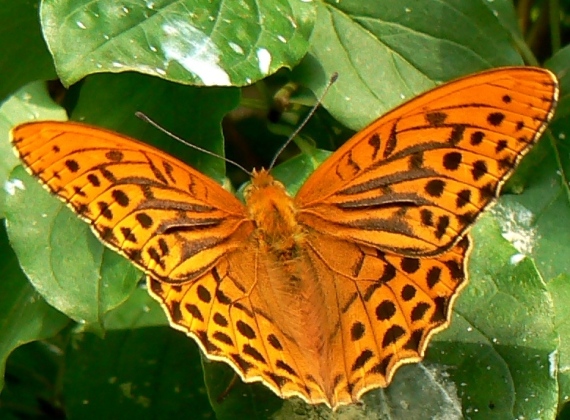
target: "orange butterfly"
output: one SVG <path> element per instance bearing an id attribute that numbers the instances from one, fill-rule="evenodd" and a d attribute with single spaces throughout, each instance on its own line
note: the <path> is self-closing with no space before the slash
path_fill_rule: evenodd
<path id="1" fill-rule="evenodd" d="M 226 361 L 246 382 L 261 381 L 281 397 L 299 396 L 309 403 L 324 403 L 334 409 L 358 400 L 369 389 L 388 386 L 398 366 L 421 360 L 431 335 L 448 326 L 453 302 L 466 281 L 466 267 L 470 244 L 467 231 L 498 194 L 506 178 L 539 137 L 553 113 L 558 93 L 556 77 L 548 71 L 536 68 L 514 67 L 483 72 L 440 86 L 391 111 L 355 135 L 314 172 L 293 199 L 266 170 L 255 171 L 245 194 L 246 206 L 212 180 L 165 153 L 122 135 L 77 123 L 39 122 L 22 124 L 13 130 L 13 146 L 28 170 L 86 221 L 104 244 L 128 258 L 147 274 L 149 291 L 163 306 L 173 327 L 193 337 L 209 359 Z"/>

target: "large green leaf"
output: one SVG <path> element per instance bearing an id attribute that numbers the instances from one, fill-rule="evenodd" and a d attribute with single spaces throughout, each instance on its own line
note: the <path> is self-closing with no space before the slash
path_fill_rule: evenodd
<path id="1" fill-rule="evenodd" d="M 170 131 L 191 144 L 207 149 L 223 157 L 224 151 L 221 121 L 226 114 L 238 105 L 240 96 L 238 89 L 232 88 L 201 88 L 176 84 L 152 77 L 135 73 L 122 74 L 98 74 L 87 77 L 78 90 L 77 99 L 70 117 L 74 120 L 116 130 L 159 147 L 190 164 L 197 169 L 221 182 L 225 174 L 225 162 L 218 157 L 214 157 L 195 150 L 174 140 L 135 116 L 135 112 L 142 112 Z"/>
<path id="2" fill-rule="evenodd" d="M 314 18 L 314 3 L 295 0 L 247 0 L 239 2 L 223 0 L 210 1 L 200 0 L 158 0 L 137 2 L 110 0 L 64 0 L 60 1 L 44 1 L 40 12 L 44 34 L 54 59 L 59 76 L 66 85 L 74 83 L 90 73 L 135 71 L 186 84 L 213 86 L 247 85 L 271 74 L 282 67 L 293 67 L 306 52 Z"/>
<path id="3" fill-rule="evenodd" d="M 521 58 L 512 42 L 508 31 L 503 25 L 503 18 L 516 26 L 514 16 L 503 16 L 499 21 L 485 0 L 462 1 L 458 0 L 428 1 L 405 4 L 397 0 L 377 2 L 366 2 L 357 0 L 331 1 L 317 3 L 318 14 L 309 52 L 299 71 L 299 80 L 317 92 L 321 92 L 329 77 L 335 72 L 339 72 L 339 79 L 324 99 L 323 103 L 336 119 L 352 129 L 359 129 L 395 106 L 444 81 L 493 66 L 522 64 Z"/>
<path id="4" fill-rule="evenodd" d="M 560 50 L 546 62 L 546 66 L 556 74 L 557 74 L 560 80 L 561 95 L 559 99 L 559 105 L 557 109 L 556 115 L 558 119 L 567 118 L 570 114 L 570 45 Z"/>
<path id="5" fill-rule="evenodd" d="M 26 343 L 51 337 L 64 327 L 70 320 L 48 304 L 26 279 L 18 264 L 18 260 L 10 247 L 4 226 L 0 227 L 0 255 L 2 255 L 2 264 L 0 268 L 0 319 L 0 391 L 4 386 L 4 369 L 9 355 L 18 347 Z"/>
<path id="6" fill-rule="evenodd" d="M 76 321 L 96 330 L 101 328 L 103 315 L 126 300 L 141 276 L 130 263 L 115 253 L 105 248 L 89 231 L 89 227 L 81 221 L 58 200 L 45 192 L 36 180 L 33 179 L 19 166 L 12 174 L 12 182 L 21 185 L 6 199 L 6 215 L 10 240 L 24 272 L 36 289 L 47 302 Z"/>

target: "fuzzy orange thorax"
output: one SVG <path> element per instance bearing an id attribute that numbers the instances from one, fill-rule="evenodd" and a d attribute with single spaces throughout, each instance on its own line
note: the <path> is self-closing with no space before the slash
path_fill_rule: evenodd
<path id="1" fill-rule="evenodd" d="M 245 190 L 244 194 L 250 218 L 254 221 L 264 242 L 277 253 L 288 252 L 302 236 L 302 231 L 296 219 L 297 209 L 293 199 L 287 192 L 283 184 L 272 177 L 267 170 L 253 171 L 252 182 Z"/>

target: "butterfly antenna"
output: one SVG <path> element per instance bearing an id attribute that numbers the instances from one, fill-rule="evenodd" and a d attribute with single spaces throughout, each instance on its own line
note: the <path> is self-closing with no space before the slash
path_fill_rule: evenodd
<path id="1" fill-rule="evenodd" d="M 331 86 L 335 83 L 338 78 L 338 73 L 334 72 L 331 77 L 323 92 L 317 100 L 315 104 L 311 109 L 302 122 L 298 126 L 294 132 L 288 138 L 275 155 L 269 166 L 269 170 L 273 168 L 278 158 L 281 154 L 291 142 L 299 133 L 316 111 L 317 107 L 321 104 L 325 96 L 328 92 Z"/>
<path id="2" fill-rule="evenodd" d="M 252 173 L 236 162 L 219 155 L 208 150 L 193 144 L 185 140 L 164 128 L 150 118 L 145 114 L 139 111 L 135 112 L 135 114 L 140 119 L 156 128 L 160 131 L 179 142 L 187 146 L 211 156 L 215 157 L 235 166 L 250 176 L 252 176 Z"/>

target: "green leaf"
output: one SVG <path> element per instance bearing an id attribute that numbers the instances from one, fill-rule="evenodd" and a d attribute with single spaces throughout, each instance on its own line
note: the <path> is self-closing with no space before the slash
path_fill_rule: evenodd
<path id="1" fill-rule="evenodd" d="M 559 104 L 556 113 L 556 119 L 562 119 L 568 117 L 570 114 L 570 46 L 567 46 L 559 51 L 544 64 L 558 76 L 560 84 L 560 91 Z"/>
<path id="2" fill-rule="evenodd" d="M 115 309 L 108 312 L 105 316 L 104 323 L 106 331 L 115 330 L 122 330 L 160 326 L 168 325 L 168 321 L 164 312 L 157 301 L 150 296 L 145 286 L 136 288 L 130 296 L 128 300 Z"/>
<path id="3" fill-rule="evenodd" d="M 114 252 L 107 249 L 90 233 L 88 225 L 80 220 L 58 200 L 45 192 L 37 181 L 32 178 L 19 166 L 12 174 L 12 182 L 20 186 L 6 201 L 6 214 L 9 237 L 24 272 L 36 289 L 47 302 L 76 321 L 96 330 L 100 330 L 103 315 L 126 300 L 141 276 L 129 262 Z"/>
<path id="4" fill-rule="evenodd" d="M 570 156 L 567 151 L 570 128 L 570 122 L 566 117 L 554 121 L 550 126 L 550 134 L 546 135 L 524 161 L 525 166 L 525 193 L 518 196 L 507 196 L 504 200 L 502 229 L 505 235 L 512 237 L 513 244 L 523 254 L 532 256 L 541 274 L 546 282 L 568 271 L 568 255 L 570 255 L 570 236 L 564 226 L 570 226 Z"/>
<path id="5" fill-rule="evenodd" d="M 560 338 L 559 354 L 553 356 L 558 356 L 558 362 L 557 371 L 559 382 L 559 399 L 560 405 L 567 403 L 570 399 L 570 307 L 567 302 L 570 302 L 570 273 L 565 273 L 550 281 L 547 286 L 552 296 L 556 314 L 555 326 Z"/>
<path id="6" fill-rule="evenodd" d="M 494 66 L 522 64 L 521 58 L 514 47 L 504 24 L 504 20 L 499 21 L 484 0 L 460 1 L 452 0 L 415 2 L 408 5 L 396 0 L 377 2 L 367 2 L 351 0 L 339 2 L 331 0 L 317 3 L 317 21 L 312 35 L 309 53 L 297 71 L 299 80 L 316 92 L 321 92 L 329 77 L 335 72 L 339 72 L 339 79 L 323 100 L 323 104 L 334 117 L 350 128 L 359 129 L 397 105 L 433 87 L 438 83 Z M 513 20 L 514 16 L 504 18 Z"/>
<path id="7" fill-rule="evenodd" d="M 20 268 L 16 256 L 10 247 L 4 226 L 0 230 L 0 255 L 2 255 L 2 265 L 0 269 L 0 307 L 0 391 L 4 385 L 4 372 L 8 356 L 17 348 L 26 343 L 51 337 L 63 328 L 69 322 L 68 318 L 49 305 L 27 280 Z"/>
<path id="8" fill-rule="evenodd" d="M 41 11 L 41 18 L 44 35 L 54 58 L 59 77 L 68 86 L 91 73 L 135 71 L 181 83 L 210 86 L 247 85 L 271 74 L 282 67 L 292 68 L 306 52 L 314 18 L 314 3 L 293 0 L 247 0 L 240 2 L 193 0 L 157 0 L 140 2 L 108 0 L 67 0 L 63 1 L 43 1 Z"/>

